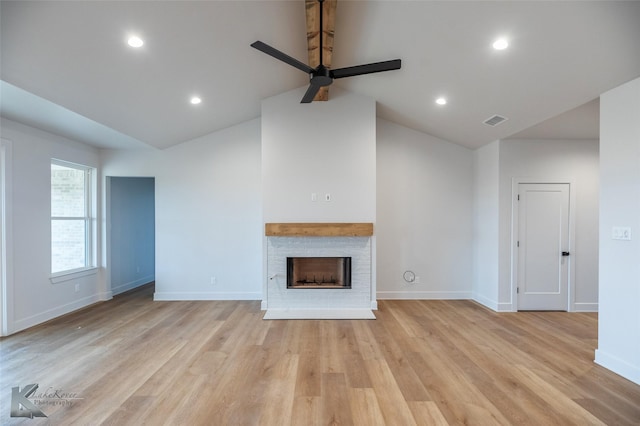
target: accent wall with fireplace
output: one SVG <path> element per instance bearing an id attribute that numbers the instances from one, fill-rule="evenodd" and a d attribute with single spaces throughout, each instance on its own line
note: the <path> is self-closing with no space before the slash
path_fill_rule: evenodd
<path id="1" fill-rule="evenodd" d="M 301 105 L 299 100 L 305 88 L 300 88 L 262 101 L 262 157 L 263 215 L 265 230 L 263 250 L 263 309 L 267 310 L 265 319 L 290 318 L 375 318 L 372 311 L 377 307 L 375 295 L 375 236 L 373 232 L 376 212 L 376 128 L 375 103 L 373 99 L 334 89 L 328 101 Z M 307 271 L 295 278 L 293 287 L 287 278 L 295 259 L 301 259 Z M 273 225 L 301 224 L 311 226 L 311 231 L 287 232 L 274 231 Z M 350 285 L 343 285 L 344 278 L 350 278 Z M 344 225 L 356 227 L 345 231 Z"/>

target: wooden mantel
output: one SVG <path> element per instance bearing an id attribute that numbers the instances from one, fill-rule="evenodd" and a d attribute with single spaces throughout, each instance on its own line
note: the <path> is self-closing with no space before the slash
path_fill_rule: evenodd
<path id="1" fill-rule="evenodd" d="M 361 237 L 373 235 L 373 223 L 265 223 L 265 236 L 291 237 Z"/>

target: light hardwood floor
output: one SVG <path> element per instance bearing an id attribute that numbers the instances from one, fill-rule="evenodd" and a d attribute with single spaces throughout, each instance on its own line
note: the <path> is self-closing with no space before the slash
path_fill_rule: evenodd
<path id="1" fill-rule="evenodd" d="M 258 301 L 152 302 L 152 286 L 140 289 L 1 340 L 1 424 L 99 425 L 412 425 L 507 424 L 546 425 L 640 425 L 640 387 L 593 363 L 597 339 L 597 315 L 581 313 L 495 313 L 469 301 L 380 301 L 376 320 L 297 320 L 263 321 Z M 11 387 L 40 384 L 36 394 L 49 390 L 49 399 L 40 399 L 39 406 L 48 418 L 10 418 Z M 65 399 L 63 393 L 72 394 L 76 399 Z"/>

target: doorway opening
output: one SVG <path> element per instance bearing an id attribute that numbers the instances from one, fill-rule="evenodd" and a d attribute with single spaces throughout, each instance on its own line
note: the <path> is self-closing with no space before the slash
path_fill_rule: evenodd
<path id="1" fill-rule="evenodd" d="M 108 284 L 113 296 L 155 282 L 155 177 L 107 177 L 107 262 L 109 274 Z"/>

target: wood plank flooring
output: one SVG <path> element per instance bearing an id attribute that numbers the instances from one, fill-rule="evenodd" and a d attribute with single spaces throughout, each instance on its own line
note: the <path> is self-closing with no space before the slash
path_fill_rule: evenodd
<path id="1" fill-rule="evenodd" d="M 640 425 L 640 387 L 593 363 L 597 339 L 597 314 L 547 312 L 495 313 L 471 301 L 379 301 L 378 320 L 293 320 L 263 321 L 258 301 L 152 302 L 153 286 L 148 286 L 0 340 L 0 424 L 56 425 L 486 425 Z M 11 388 L 39 384 L 36 404 L 48 418 L 10 418 Z"/>

